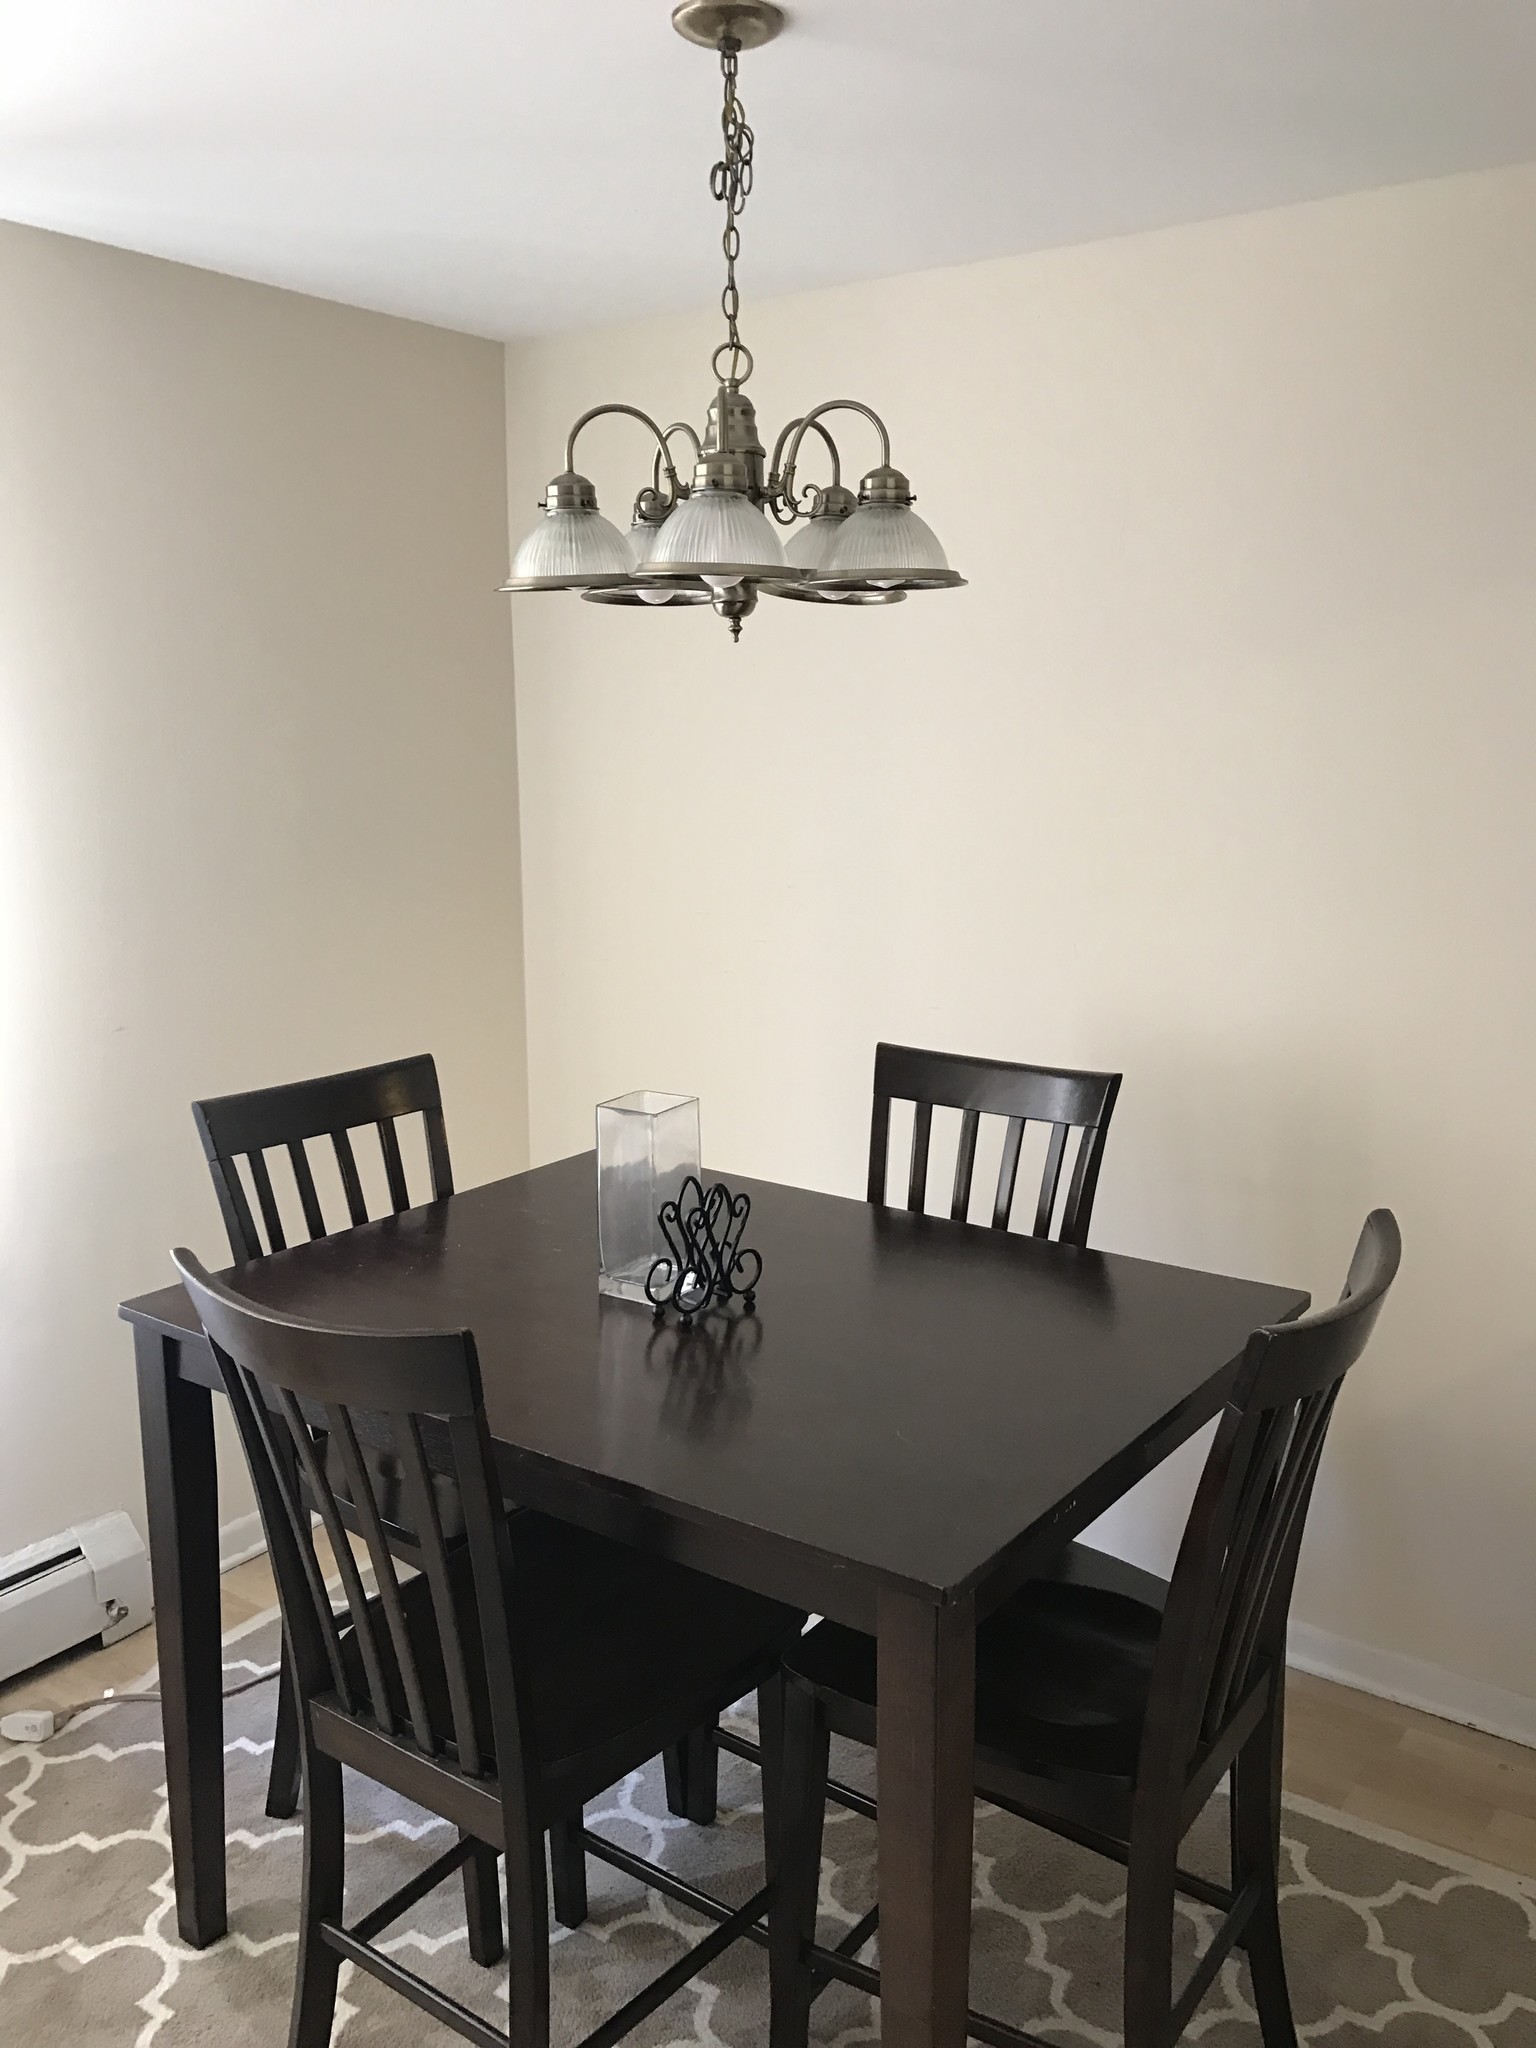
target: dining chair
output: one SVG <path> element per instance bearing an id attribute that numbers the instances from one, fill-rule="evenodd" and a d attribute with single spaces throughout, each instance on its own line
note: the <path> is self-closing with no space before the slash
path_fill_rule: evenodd
<path id="1" fill-rule="evenodd" d="M 1253 1333 L 1217 1427 L 1169 1582 L 1076 1543 L 1050 1577 L 1028 1581 L 977 1629 L 974 1788 L 983 1799 L 1125 1865 L 1124 2036 L 1128 2048 L 1172 2048 L 1232 1949 L 1247 1951 L 1265 2048 L 1296 2048 L 1277 1907 L 1287 1617 L 1304 1523 L 1329 1421 L 1345 1374 L 1364 1348 L 1400 1262 L 1400 1236 L 1390 1211 L 1367 1218 L 1339 1302 L 1294 1322 Z M 824 1621 L 793 1645 L 786 1660 L 780 1892 L 771 1941 L 772 2048 L 804 2048 L 813 1998 L 835 1978 L 879 1994 L 879 1970 L 854 1959 L 878 1926 L 878 1905 L 831 1950 L 816 1944 L 817 1895 L 831 1733 L 868 1746 L 875 1742 L 876 1656 L 872 1638 Z M 1220 1886 L 1179 1867 L 1184 1835 L 1230 1772 L 1230 1883 Z M 1182 1892 L 1221 1914 L 1216 1932 L 1177 1993 L 1172 1979 L 1176 1894 Z M 967 2030 L 992 2048 L 1045 2048 L 1037 2036 L 973 2011 Z M 831 1796 L 875 1819 L 877 1802 L 842 1787 Z"/>
<path id="2" fill-rule="evenodd" d="M 453 1194 L 454 1184 L 440 1088 L 433 1055 L 424 1054 L 347 1072 L 196 1101 L 192 1108 L 236 1263 L 287 1249 L 292 1236 L 312 1240 L 371 1220 L 352 1133 L 376 1133 L 390 1210 L 397 1215 L 413 1205 L 398 1130 L 404 1118 L 420 1115 L 430 1201 Z M 281 1656 L 277 1713 L 266 1810 L 273 1818 L 291 1818 L 301 1797 L 298 1720 L 285 1646 Z M 557 1906 L 563 1925 L 578 1926 L 586 1915 L 585 1871 L 578 1841 L 569 1824 L 558 1823 L 550 1840 Z M 700 1747 L 697 1735 L 666 1758 L 666 1782 L 674 1813 L 687 1817 L 687 1768 Z M 310 1145 L 332 1153 L 346 1213 L 328 1218 L 319 1194 Z M 285 1206 L 276 1193 L 269 1156 L 285 1156 L 295 1196 Z M 414 1563 L 414 1544 L 386 1513 L 383 1530 L 405 1562 Z M 336 1497 L 344 1527 L 361 1535 L 343 1483 Z M 399 1478 L 370 1446 L 365 1452 L 392 1494 Z M 450 1538 L 462 1532 L 450 1493 L 440 1503 Z"/>
<path id="3" fill-rule="evenodd" d="M 1120 1074 L 1044 1068 L 883 1043 L 876 1046 L 867 1200 L 886 1203 L 892 1104 L 899 1099 L 915 1105 L 905 1207 L 916 1213 L 926 1209 L 933 1109 L 942 1106 L 962 1112 L 949 1212 L 954 1221 L 969 1220 L 978 1139 L 983 1115 L 1007 1119 L 989 1222 L 996 1229 L 1010 1228 L 1026 1125 L 1033 1122 L 1051 1127 L 1030 1233 L 1043 1238 L 1055 1234 L 1064 1244 L 1085 1245 L 1105 1142 L 1121 1080 Z M 1059 1196 L 1068 1143 L 1074 1131 L 1080 1134 L 1064 1201 Z"/>
<path id="4" fill-rule="evenodd" d="M 357 1070 L 196 1101 L 191 1107 L 236 1263 L 287 1249 L 291 1237 L 313 1240 L 369 1221 L 369 1211 L 351 1133 L 374 1127 L 391 1207 L 396 1214 L 412 1206 L 397 1126 L 403 1117 L 421 1115 L 432 1201 L 454 1192 L 440 1088 L 433 1056 L 424 1054 Z M 296 1813 L 300 1791 L 298 1729 L 290 1674 L 284 1649 L 267 1798 L 268 1816 L 287 1819 Z M 332 1152 L 346 1215 L 327 1220 L 308 1146 L 317 1141 Z M 267 1155 L 285 1155 L 294 1188 L 286 1221 Z"/>
<path id="5" fill-rule="evenodd" d="M 899 1099 L 915 1105 L 905 1207 L 918 1214 L 926 1209 L 933 1108 L 948 1107 L 962 1111 L 950 1210 L 952 1220 L 968 1221 L 982 1115 L 1006 1118 L 990 1225 L 1001 1230 L 1010 1227 L 1026 1125 L 1033 1121 L 1051 1126 L 1031 1234 L 1049 1238 L 1054 1220 L 1061 1242 L 1085 1245 L 1105 1141 L 1122 1076 L 1118 1074 L 1042 1068 L 878 1042 L 876 1047 L 867 1200 L 886 1204 L 892 1105 Z M 718 1752 L 727 1747 L 755 1761 L 757 1745 L 718 1729 L 696 1731 L 678 1757 L 667 1760 L 670 1810 L 700 1823 L 713 1820 L 717 1806 Z M 1074 1130 L 1079 1136 L 1065 1203 L 1057 1202 L 1068 1142 Z"/>
<path id="6" fill-rule="evenodd" d="M 531 1511 L 507 1513 L 497 1482 L 474 1341 L 466 1330 L 395 1333 L 335 1329 L 265 1310 L 209 1276 L 192 1254 L 178 1249 L 172 1257 L 215 1352 L 244 1449 L 270 1550 L 296 1682 L 304 1788 L 303 1890 L 290 2048 L 325 2048 L 331 2038 L 340 1963 L 349 1960 L 473 2043 L 545 2048 L 550 2018 L 544 1831 L 555 1821 L 579 1826 L 583 1804 L 756 1686 L 765 1730 L 765 1840 L 775 1841 L 780 1658 L 805 1618 L 788 1607 Z M 377 1945 L 374 1938 L 461 1866 L 470 1878 L 470 1943 L 482 1962 L 501 1939 L 496 1860 L 506 1864 L 509 2022 L 504 2034 Z M 453 1824 L 458 1841 L 384 1901 L 344 1924 L 344 1765 Z M 716 1921 L 713 1930 L 586 2038 L 583 2048 L 608 2048 L 736 1939 L 754 1934 L 773 1892 L 772 1878 L 733 1909 L 625 1849 L 581 1830 L 583 1849 Z M 417 1572 L 401 1576 L 368 1446 L 387 1446 L 400 1474 L 400 1502 L 419 1550 Z M 375 1591 L 366 1591 L 332 1476 L 339 1469 L 365 1540 Z M 335 1613 L 316 1546 L 312 1504 L 337 1560 L 346 1611 Z M 438 1474 L 451 1477 L 465 1540 L 450 1547 L 439 1514 Z"/>

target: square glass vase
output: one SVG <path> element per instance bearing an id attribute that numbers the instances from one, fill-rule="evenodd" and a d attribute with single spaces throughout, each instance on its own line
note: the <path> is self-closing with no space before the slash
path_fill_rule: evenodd
<path id="1" fill-rule="evenodd" d="M 600 1292 L 628 1300 L 646 1303 L 645 1283 L 655 1260 L 668 1252 L 658 1222 L 658 1211 L 666 1201 L 676 1199 L 687 1176 L 700 1174 L 700 1123 L 698 1098 L 641 1089 L 596 1106 Z"/>

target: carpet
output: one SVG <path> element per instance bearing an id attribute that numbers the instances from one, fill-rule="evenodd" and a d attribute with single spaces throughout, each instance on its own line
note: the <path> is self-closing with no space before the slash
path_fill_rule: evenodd
<path id="1" fill-rule="evenodd" d="M 0 2040 L 10 2048 L 278 2048 L 286 2040 L 300 1871 L 300 1828 L 263 1815 L 274 1688 L 266 1684 L 226 1702 L 231 1935 L 210 1951 L 192 1952 L 176 1938 L 157 1710 L 151 1703 L 92 1710 L 46 1744 L 0 1753 Z M 1282 1909 L 1296 2014 L 1303 2041 L 1361 2048 L 1536 2048 L 1536 1886 L 1295 1801 L 1287 1805 Z M 982 1806 L 976 1824 L 972 2004 L 1060 2041 L 1110 2048 L 1119 2040 L 1120 1872 L 1086 1853 Z M 573 2044 L 701 1931 L 692 1916 L 589 1858 L 592 1919 L 579 1932 L 551 1928 L 554 2044 Z M 703 1830 L 667 1815 L 658 1766 L 633 1776 L 587 1812 L 589 1825 L 737 1902 L 755 1888 L 760 1852 L 757 1772 L 737 1759 L 723 1758 L 721 1821 Z M 637 2030 L 636 2043 L 755 2048 L 766 2040 L 766 1962 L 761 1950 L 741 1943 Z M 383 1895 L 447 1844 L 444 1826 L 362 1780 L 349 1779 L 349 1917 Z M 479 1970 L 467 1957 L 456 1881 L 444 1887 L 391 1932 L 388 1945 L 487 2017 L 505 2016 L 504 1972 Z M 335 2040 L 340 2048 L 418 2048 L 455 2038 L 346 1965 Z M 874 1896 L 874 1829 L 835 1809 L 827 1828 L 821 1939 L 856 1923 Z M 1185 2038 L 1209 2048 L 1258 2048 L 1243 1962 L 1226 1963 Z M 832 1985 L 815 2005 L 814 2038 L 832 2048 L 878 2040 L 878 2009 L 852 1988 Z M 272 1666 L 278 1649 L 275 1620 L 261 1616 L 226 1641 L 228 1684 Z M 1220 1799 L 1191 1833 L 1186 1862 L 1224 1877 Z M 1192 1904 L 1179 1911 L 1180 1971 L 1197 1955 L 1214 1917 Z M 833 1760 L 843 1774 L 868 1783 L 868 1759 L 856 1753 Z"/>

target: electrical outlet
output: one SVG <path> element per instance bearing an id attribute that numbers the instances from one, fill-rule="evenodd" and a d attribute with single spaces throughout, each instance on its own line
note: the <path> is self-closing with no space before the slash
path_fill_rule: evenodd
<path id="1" fill-rule="evenodd" d="M 46 1710 L 22 1710 L 0 1717 L 0 1736 L 17 1743 L 37 1743 L 46 1740 L 55 1733 L 56 1721 L 53 1713 Z"/>

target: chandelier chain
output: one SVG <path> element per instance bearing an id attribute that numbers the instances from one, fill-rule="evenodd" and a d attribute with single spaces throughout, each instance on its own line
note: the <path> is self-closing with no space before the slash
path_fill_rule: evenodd
<path id="1" fill-rule="evenodd" d="M 740 44 L 727 34 L 721 38 L 720 51 L 724 95 L 722 112 L 723 156 L 711 169 L 711 195 L 726 206 L 727 220 L 721 243 L 726 262 L 726 280 L 720 303 L 726 322 L 727 340 L 716 352 L 716 358 L 729 351 L 730 363 L 727 381 L 737 385 L 750 375 L 752 357 L 741 341 L 738 326 L 740 299 L 736 279 L 736 263 L 740 250 L 739 219 L 752 188 L 754 138 L 736 89 Z"/>

